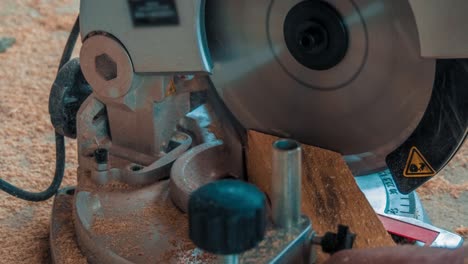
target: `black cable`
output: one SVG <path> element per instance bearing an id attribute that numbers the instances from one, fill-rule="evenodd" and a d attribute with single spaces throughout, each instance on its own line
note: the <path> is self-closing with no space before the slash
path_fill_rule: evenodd
<path id="1" fill-rule="evenodd" d="M 58 70 L 60 70 L 71 58 L 76 42 L 78 38 L 80 29 L 79 24 L 79 16 L 78 16 L 71 31 L 66 44 L 60 61 Z"/>
<path id="2" fill-rule="evenodd" d="M 65 163 L 65 141 L 64 136 L 55 132 L 56 152 L 56 164 L 54 177 L 52 182 L 48 188 L 41 192 L 30 192 L 19 188 L 1 179 L 0 180 L 0 189 L 16 197 L 24 200 L 37 202 L 47 200 L 56 194 L 61 184 L 64 175 Z M 59 70 L 70 60 L 79 34 L 79 18 L 78 16 L 69 36 L 62 55 L 59 66 Z"/>

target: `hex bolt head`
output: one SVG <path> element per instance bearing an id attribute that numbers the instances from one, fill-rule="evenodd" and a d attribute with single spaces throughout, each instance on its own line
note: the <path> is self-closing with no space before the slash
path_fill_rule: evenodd
<path id="1" fill-rule="evenodd" d="M 129 55 L 124 46 L 116 39 L 110 36 L 103 34 L 96 34 L 86 39 L 83 43 L 80 53 L 80 65 L 84 76 L 92 88 L 93 92 L 101 99 L 105 98 L 109 98 L 113 99 L 120 98 L 127 94 L 132 86 L 135 75 L 132 62 Z"/>
<path id="2" fill-rule="evenodd" d="M 104 80 L 109 81 L 114 79 L 117 78 L 117 65 L 113 59 L 108 55 L 104 53 L 100 55 L 95 57 L 95 65 L 96 71 Z"/>

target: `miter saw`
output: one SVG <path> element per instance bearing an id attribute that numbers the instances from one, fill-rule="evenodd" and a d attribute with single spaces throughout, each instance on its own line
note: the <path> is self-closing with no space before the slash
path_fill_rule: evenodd
<path id="1" fill-rule="evenodd" d="M 455 248 L 463 243 L 460 237 L 431 225 L 414 190 L 441 170 L 453 156 L 466 138 L 468 123 L 468 60 L 465 11 L 468 7 L 467 1 L 409 0 L 222 0 L 81 0 L 80 17 L 70 35 L 51 94 L 49 108 L 57 142 L 57 167 L 53 185 L 43 193 L 28 193 L 2 181 L 1 188 L 20 198 L 37 201 L 47 199 L 56 194 L 52 216 L 51 237 L 52 257 L 56 263 L 65 263 L 72 247 L 77 247 L 88 261 L 95 263 L 187 262 L 209 260 L 216 254 L 229 263 L 299 263 L 312 261 L 311 244 L 319 244 L 326 253 L 352 247 L 354 237 L 344 225 L 320 238 L 314 233 L 309 219 L 300 215 L 300 199 L 290 190 L 300 190 L 300 181 L 286 180 L 300 178 L 300 142 L 342 153 L 358 184 L 390 233 L 410 243 Z M 244 146 L 248 129 L 295 140 L 279 140 L 274 145 L 274 186 L 277 196 L 272 197 L 272 208 L 266 207 L 265 196 L 254 186 L 246 183 Z M 78 140 L 78 186 L 58 191 L 64 168 L 64 136 Z M 79 59 L 68 60 L 79 32 L 83 43 Z M 188 220 L 190 224 L 189 237 L 182 227 Z"/>

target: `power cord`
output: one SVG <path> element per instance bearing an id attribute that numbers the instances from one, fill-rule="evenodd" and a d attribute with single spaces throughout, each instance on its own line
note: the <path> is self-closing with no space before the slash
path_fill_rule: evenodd
<path id="1" fill-rule="evenodd" d="M 0 189 L 16 197 L 24 200 L 36 202 L 48 200 L 50 198 L 55 195 L 60 187 L 64 175 L 65 163 L 65 141 L 64 136 L 56 132 L 55 131 L 56 154 L 56 164 L 54 177 L 52 182 L 48 188 L 41 192 L 32 192 L 26 191 L 15 186 L 0 178 Z M 60 61 L 58 71 L 70 60 L 80 31 L 79 24 L 79 16 L 78 16 L 68 38 Z"/>

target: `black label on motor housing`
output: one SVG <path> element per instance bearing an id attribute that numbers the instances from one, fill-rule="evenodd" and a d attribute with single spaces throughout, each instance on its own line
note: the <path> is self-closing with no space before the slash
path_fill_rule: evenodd
<path id="1" fill-rule="evenodd" d="M 129 3 L 134 26 L 138 27 L 143 26 L 164 26 L 179 25 L 179 18 L 176 5 L 175 0 L 128 0 Z"/>

